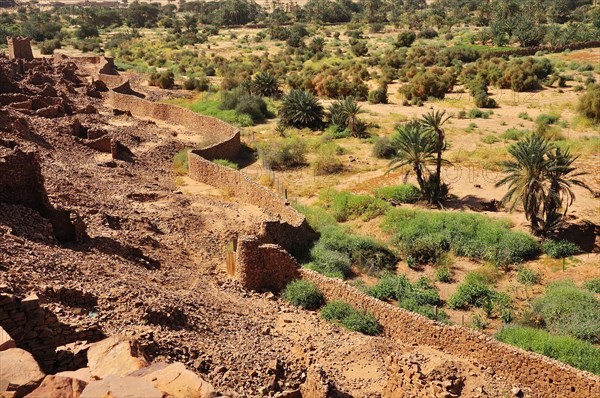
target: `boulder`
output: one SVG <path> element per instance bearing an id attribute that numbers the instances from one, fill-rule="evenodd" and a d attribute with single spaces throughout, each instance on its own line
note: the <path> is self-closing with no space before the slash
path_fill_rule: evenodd
<path id="1" fill-rule="evenodd" d="M 80 398 L 138 398 L 142 397 L 147 398 L 163 398 L 163 393 L 146 380 L 141 378 L 128 376 L 124 377 L 110 375 L 104 379 L 89 383 L 80 396 Z"/>
<path id="2" fill-rule="evenodd" d="M 149 363 L 137 341 L 115 336 L 103 340 L 92 345 L 89 349 L 87 354 L 88 358 L 88 363 L 92 376 L 102 379 L 109 375 L 124 376 L 139 369 L 146 367 Z"/>
<path id="3" fill-rule="evenodd" d="M 213 398 L 216 394 L 212 385 L 193 372 L 185 368 L 184 364 L 178 362 L 170 364 L 160 362 L 143 369 L 133 372 L 130 376 L 140 377 L 149 382 L 169 397 L 206 398 Z"/>
<path id="4" fill-rule="evenodd" d="M 11 348 L 16 348 L 16 344 L 15 342 L 7 332 L 1 327 L 0 328 L 0 351 L 4 351 Z"/>
<path id="5" fill-rule="evenodd" d="M 79 398 L 88 383 L 76 378 L 64 377 L 53 375 L 48 375 L 43 381 L 41 385 L 25 398 Z"/>
<path id="6" fill-rule="evenodd" d="M 72 378 L 80 380 L 86 383 L 88 383 L 94 380 L 95 380 L 92 375 L 90 370 L 91 369 L 87 367 L 85 368 L 81 368 L 75 371 L 67 371 L 56 373 L 56 377 L 57 376 Z"/>
<path id="7" fill-rule="evenodd" d="M 24 350 L 17 348 L 12 348 L 4 351 L 0 351 L 0 387 L 0 391 L 15 391 L 15 397 L 22 397 L 34 390 L 46 375 L 40 369 L 38 364 L 31 354 Z"/>

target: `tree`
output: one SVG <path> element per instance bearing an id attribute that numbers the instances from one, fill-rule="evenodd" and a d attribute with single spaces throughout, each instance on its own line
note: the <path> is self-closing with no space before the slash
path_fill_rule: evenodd
<path id="1" fill-rule="evenodd" d="M 451 118 L 445 111 L 441 111 L 437 111 L 428 113 L 422 117 L 422 123 L 426 130 L 430 131 L 435 134 L 436 140 L 436 150 L 437 154 L 436 159 L 436 168 L 431 180 L 432 183 L 430 199 L 430 203 L 438 203 L 445 195 L 445 191 L 448 189 L 442 189 L 441 178 L 441 169 L 443 161 L 442 156 L 443 152 L 446 148 L 445 132 L 442 126 Z"/>
<path id="2" fill-rule="evenodd" d="M 363 121 L 358 118 L 358 114 L 362 113 L 362 109 L 354 99 L 353 97 L 349 96 L 332 104 L 329 109 L 331 122 L 344 129 L 348 129 L 352 136 L 359 137 L 363 136 L 365 134 L 367 126 Z"/>
<path id="3" fill-rule="evenodd" d="M 432 131 L 424 128 L 423 124 L 419 121 L 414 121 L 398 126 L 392 140 L 392 144 L 396 150 L 390 162 L 387 174 L 405 166 L 410 166 L 415 174 L 419 186 L 424 196 L 429 197 L 430 193 L 429 185 L 425 179 L 424 172 L 428 172 L 427 165 L 435 162 L 435 156 L 437 149 L 436 142 L 436 138 Z"/>
<path id="4" fill-rule="evenodd" d="M 404 31 L 398 34 L 396 42 L 394 44 L 398 47 L 409 47 L 413 44 L 416 39 L 416 34 L 412 31 Z"/>
<path id="5" fill-rule="evenodd" d="M 279 114 L 281 121 L 284 125 L 289 125 L 301 128 L 304 127 L 316 128 L 321 126 L 323 115 L 323 107 L 315 97 L 311 93 L 301 90 L 292 90 L 288 95 L 283 98 Z"/>
<path id="6" fill-rule="evenodd" d="M 278 97 L 282 94 L 279 88 L 279 83 L 276 77 L 272 75 L 268 72 L 259 72 L 254 78 L 250 85 L 250 91 L 255 95 L 269 97 Z"/>
<path id="7" fill-rule="evenodd" d="M 498 182 L 496 186 L 508 185 L 508 190 L 502 199 L 502 203 L 509 203 L 512 211 L 518 204 L 522 205 L 532 232 L 537 235 L 543 235 L 558 227 L 569 207 L 575 198 L 570 186 L 576 185 L 588 188 L 585 184 L 576 178 L 585 173 L 576 171 L 572 164 L 578 158 L 571 155 L 568 150 L 563 152 L 552 144 L 545 138 L 539 135 L 533 135 L 507 149 L 514 159 L 500 163 L 503 169 L 508 175 Z M 562 214 L 558 211 L 565 205 Z"/>

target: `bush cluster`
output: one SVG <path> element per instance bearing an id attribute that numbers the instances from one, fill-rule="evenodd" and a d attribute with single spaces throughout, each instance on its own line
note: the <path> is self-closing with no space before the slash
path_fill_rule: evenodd
<path id="1" fill-rule="evenodd" d="M 373 336 L 378 335 L 382 332 L 382 327 L 374 316 L 369 312 L 357 310 L 345 302 L 339 301 L 332 301 L 324 306 L 321 310 L 321 317 L 328 321 L 340 324 L 349 330 Z"/>
<path id="2" fill-rule="evenodd" d="M 295 167 L 303 165 L 306 163 L 306 158 L 307 148 L 305 143 L 296 137 L 284 138 L 277 141 L 259 145 L 259 154 L 270 167 L 277 170 Z"/>
<path id="3" fill-rule="evenodd" d="M 511 231 L 506 222 L 496 221 L 482 215 L 463 213 L 400 209 L 393 209 L 388 211 L 383 226 L 386 231 L 395 234 L 393 240 L 406 257 L 412 257 L 420 263 L 436 262 L 446 252 L 451 251 L 456 255 L 476 259 L 488 260 L 499 266 L 506 266 L 512 264 L 518 264 L 535 256 L 540 251 L 537 243 L 529 234 Z"/>
<path id="4" fill-rule="evenodd" d="M 294 305 L 305 309 L 312 310 L 318 309 L 324 302 L 324 298 L 322 293 L 314 283 L 303 280 L 297 280 L 289 283 L 283 293 L 284 299 Z"/>
<path id="5" fill-rule="evenodd" d="M 389 138 L 385 137 L 378 137 L 373 144 L 372 153 L 376 158 L 385 159 L 392 158 L 396 151 L 394 146 L 392 142 Z"/>
<path id="6" fill-rule="evenodd" d="M 320 239 L 311 251 L 311 262 L 306 267 L 329 276 L 343 278 L 349 274 L 351 265 L 358 267 L 361 271 L 370 274 L 377 274 L 384 270 L 394 269 L 398 260 L 395 254 L 385 244 L 378 242 L 371 238 L 352 234 L 342 227 L 335 225 L 327 225 L 320 228 Z"/>
<path id="7" fill-rule="evenodd" d="M 422 277 L 414 283 L 411 283 L 405 275 L 396 275 L 389 272 L 383 272 L 376 286 L 366 288 L 364 292 L 380 300 L 396 300 L 401 308 L 421 314 L 435 320 L 435 311 L 433 307 L 440 304 L 440 297 L 438 291 L 428 278 Z M 444 320 L 448 316 L 442 311 L 438 311 L 438 320 Z"/>
<path id="8" fill-rule="evenodd" d="M 583 288 L 597 294 L 600 294 L 600 278 L 593 278 L 588 280 L 583 283 Z"/>
<path id="9" fill-rule="evenodd" d="M 407 183 L 395 186 L 390 186 L 379 188 L 375 190 L 375 197 L 394 203 L 413 203 L 421 199 L 422 195 L 420 190 L 416 186 Z"/>
<path id="10" fill-rule="evenodd" d="M 467 309 L 471 307 L 483 308 L 488 317 L 497 316 L 507 323 L 513 320 L 514 316 L 512 308 L 512 299 L 505 293 L 494 291 L 486 282 L 484 276 L 478 273 L 472 272 L 466 275 L 465 282 L 458 285 L 457 290 L 450 297 L 447 303 L 449 308 L 454 309 Z"/>
<path id="11" fill-rule="evenodd" d="M 320 203 L 329 210 L 337 221 L 342 222 L 360 217 L 363 221 L 367 221 L 371 219 L 384 214 L 389 207 L 386 202 L 370 195 L 360 195 L 342 191 L 337 191 L 333 189 L 327 189 L 322 191 L 319 197 Z"/>
<path id="12" fill-rule="evenodd" d="M 559 281 L 548 285 L 543 295 L 533 302 L 531 310 L 531 318 L 541 320 L 544 328 L 553 333 L 567 335 L 594 343 L 600 343 L 600 302 L 590 291 L 576 287 L 572 281 Z"/>
<path id="13" fill-rule="evenodd" d="M 155 72 L 150 75 L 148 83 L 151 86 L 157 86 L 163 89 L 169 89 L 173 88 L 174 84 L 174 73 L 169 70 L 161 72 Z"/>
<path id="14" fill-rule="evenodd" d="M 574 243 L 564 240 L 557 241 L 548 239 L 542 243 L 542 249 L 544 253 L 553 258 L 564 258 L 572 256 L 579 252 L 579 247 Z"/>

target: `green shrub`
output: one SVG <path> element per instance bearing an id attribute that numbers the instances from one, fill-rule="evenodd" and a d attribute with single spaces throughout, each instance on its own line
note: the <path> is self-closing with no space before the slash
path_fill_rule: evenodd
<path id="1" fill-rule="evenodd" d="M 358 310 L 343 301 L 333 301 L 322 307 L 320 314 L 322 318 L 328 321 L 340 324 L 349 330 L 362 333 L 368 335 L 379 335 L 382 331 L 382 327 L 374 316 L 368 312 Z"/>
<path id="2" fill-rule="evenodd" d="M 559 119 L 560 119 L 558 115 L 552 114 L 541 114 L 536 118 L 535 123 L 539 125 L 551 125 L 557 123 Z"/>
<path id="3" fill-rule="evenodd" d="M 522 112 L 518 114 L 518 117 L 524 120 L 532 121 L 532 119 L 530 115 L 526 112 Z"/>
<path id="4" fill-rule="evenodd" d="M 440 267 L 436 269 L 435 276 L 435 280 L 440 282 L 447 283 L 451 281 L 451 272 L 449 268 L 447 267 Z"/>
<path id="5" fill-rule="evenodd" d="M 342 161 L 338 157 L 338 152 L 341 147 L 331 141 L 330 143 L 321 144 L 318 148 L 316 157 L 311 161 L 311 165 L 314 175 L 324 175 L 337 173 L 341 172 L 344 168 Z"/>
<path id="6" fill-rule="evenodd" d="M 323 107 L 317 99 L 313 95 L 308 92 L 300 90 L 292 90 L 288 95 L 284 97 L 279 111 L 279 115 L 283 124 L 301 128 L 305 127 L 316 128 L 321 126 L 324 112 Z"/>
<path id="7" fill-rule="evenodd" d="M 468 112 L 467 116 L 472 119 L 477 118 L 488 119 L 491 114 L 493 114 L 493 111 L 481 111 L 483 110 L 477 108 L 473 108 Z"/>
<path id="8" fill-rule="evenodd" d="M 572 281 L 560 281 L 549 284 L 546 288 L 544 295 L 535 300 L 531 309 L 532 317 L 543 320 L 544 327 L 550 332 L 567 335 L 594 343 L 600 342 L 600 301 L 589 291 L 576 287 Z"/>
<path id="9" fill-rule="evenodd" d="M 337 226 L 337 223 L 334 217 L 324 209 L 320 207 L 316 206 L 310 206 L 298 204 L 295 208 L 303 214 L 304 214 L 308 223 L 315 231 L 320 232 L 324 227 L 329 226 Z"/>
<path id="10" fill-rule="evenodd" d="M 459 284 L 455 293 L 450 296 L 447 303 L 449 308 L 454 309 L 467 309 L 472 306 L 481 308 L 488 302 L 492 301 L 496 292 L 480 280 L 471 279 Z"/>
<path id="11" fill-rule="evenodd" d="M 381 334 L 382 330 L 381 326 L 377 320 L 371 313 L 364 311 L 357 311 L 355 310 L 348 316 L 342 320 L 343 326 L 349 330 L 362 333 L 366 335 L 375 336 Z"/>
<path id="12" fill-rule="evenodd" d="M 586 93 L 580 97 L 578 107 L 578 111 L 582 114 L 596 123 L 600 123 L 600 84 L 591 84 L 587 86 Z"/>
<path id="13" fill-rule="evenodd" d="M 305 143 L 296 137 L 284 138 L 277 141 L 259 145 L 259 151 L 260 155 L 269 166 L 274 169 L 283 169 L 295 167 L 303 165 L 306 163 L 306 156 L 307 148 Z"/>
<path id="14" fill-rule="evenodd" d="M 583 288 L 584 288 L 594 293 L 599 294 L 600 294 L 600 278 L 593 278 L 588 280 L 583 283 Z"/>
<path id="15" fill-rule="evenodd" d="M 352 262 L 350 256 L 346 253 L 339 251 L 328 249 L 324 243 L 320 242 L 315 245 L 310 252 L 312 261 L 307 267 L 327 276 L 343 279 L 349 275 Z"/>
<path id="16" fill-rule="evenodd" d="M 511 140 L 516 141 L 520 140 L 528 134 L 528 130 L 522 130 L 514 128 L 510 128 L 503 132 L 500 136 L 500 138 L 507 140 Z"/>
<path id="17" fill-rule="evenodd" d="M 172 71 L 168 70 L 167 71 L 159 72 L 152 73 L 149 78 L 148 84 L 151 86 L 158 86 L 163 89 L 171 89 L 174 85 L 174 75 Z"/>
<path id="18" fill-rule="evenodd" d="M 386 137 L 380 137 L 376 139 L 373 145 L 372 153 L 376 158 L 385 159 L 389 159 L 395 154 L 395 150 L 394 146 L 390 140 Z"/>
<path id="19" fill-rule="evenodd" d="M 351 259 L 353 264 L 366 273 L 376 274 L 384 270 L 394 269 L 397 262 L 397 256 L 382 243 L 376 241 L 371 238 L 348 233 L 344 228 L 337 226 L 326 226 L 321 229 L 321 236 L 319 242 L 325 248 L 347 254 Z"/>
<path id="20" fill-rule="evenodd" d="M 369 91 L 368 99 L 369 103 L 374 104 L 387 104 L 388 102 L 387 88 L 383 87 L 381 88 L 375 89 L 370 92 Z"/>
<path id="21" fill-rule="evenodd" d="M 226 159 L 217 159 L 213 160 L 213 163 L 223 166 L 231 168 L 235 170 L 237 170 L 239 169 L 239 165 Z"/>
<path id="22" fill-rule="evenodd" d="M 506 222 L 493 220 L 485 216 L 460 212 L 448 212 L 402 209 L 397 208 L 388 211 L 382 225 L 387 232 L 394 234 L 393 241 L 406 256 L 412 256 L 421 263 L 436 262 L 443 253 L 450 251 L 456 255 L 470 258 L 487 260 L 499 266 L 505 266 L 520 263 L 535 256 L 539 250 L 537 242 L 529 235 L 521 232 L 514 232 L 510 230 Z"/>
<path id="23" fill-rule="evenodd" d="M 482 138 L 481 141 L 486 144 L 493 144 L 500 141 L 501 140 L 497 137 L 493 135 L 489 134 Z"/>
<path id="24" fill-rule="evenodd" d="M 546 331 L 529 327 L 506 326 L 496 333 L 495 337 L 500 341 L 511 344 L 526 350 L 535 352 L 544 355 L 575 367 L 595 374 L 600 375 L 600 348 L 589 343 L 572 337 L 552 335 Z"/>
<path id="25" fill-rule="evenodd" d="M 322 204 L 327 207 L 336 220 L 342 222 L 359 217 L 366 222 L 371 219 L 384 214 L 390 205 L 382 200 L 369 195 L 359 195 L 344 191 L 340 192 L 332 189 L 328 189 L 321 192 L 319 197 Z"/>
<path id="26" fill-rule="evenodd" d="M 571 242 L 563 240 L 559 241 L 548 239 L 542 243 L 542 249 L 544 253 L 553 258 L 563 258 L 573 256 L 579 252 L 579 247 L 575 244 Z"/>
<path id="27" fill-rule="evenodd" d="M 352 306 L 342 301 L 331 301 L 321 308 L 320 314 L 322 318 L 328 321 L 342 321 L 349 316 L 355 311 Z"/>
<path id="28" fill-rule="evenodd" d="M 395 186 L 390 186 L 379 188 L 375 190 L 375 197 L 388 201 L 399 203 L 413 203 L 421 199 L 421 193 L 419 189 L 415 186 L 411 184 L 403 184 Z"/>
<path id="29" fill-rule="evenodd" d="M 541 274 L 530 269 L 525 267 L 520 267 L 517 272 L 516 278 L 519 283 L 530 286 L 535 284 L 539 284 L 541 280 Z"/>
<path id="30" fill-rule="evenodd" d="M 380 300 L 396 300 L 401 308 L 421 314 L 435 320 L 435 312 L 432 307 L 440 304 L 440 297 L 438 291 L 428 278 L 422 277 L 416 283 L 411 283 L 405 275 L 396 275 L 389 272 L 383 272 L 377 285 L 365 289 L 366 293 Z M 438 321 L 447 318 L 445 313 L 438 313 Z"/>
<path id="31" fill-rule="evenodd" d="M 303 280 L 296 280 L 288 284 L 283 294 L 285 300 L 296 306 L 306 309 L 313 310 L 318 309 L 323 304 L 324 300 L 323 295 L 315 284 L 311 282 Z"/>

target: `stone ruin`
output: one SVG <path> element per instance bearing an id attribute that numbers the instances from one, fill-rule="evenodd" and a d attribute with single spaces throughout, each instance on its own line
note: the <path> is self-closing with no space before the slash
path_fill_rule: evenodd
<path id="1" fill-rule="evenodd" d="M 34 59 L 31 46 L 30 39 L 26 37 L 7 37 L 8 50 L 9 58 L 14 60 L 15 59 L 22 59 L 30 61 Z"/>

